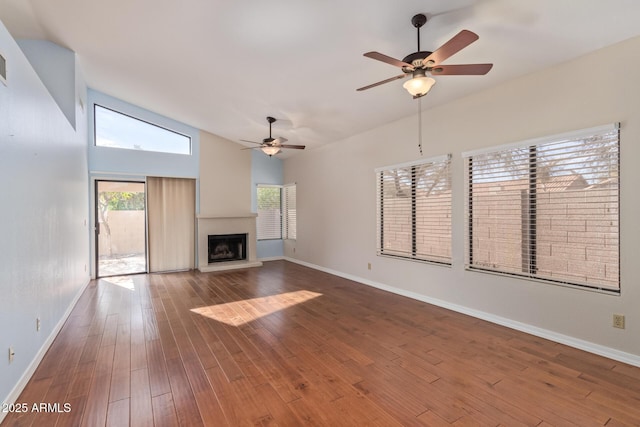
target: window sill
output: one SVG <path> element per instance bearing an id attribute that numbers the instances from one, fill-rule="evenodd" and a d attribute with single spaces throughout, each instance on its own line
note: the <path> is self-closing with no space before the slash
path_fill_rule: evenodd
<path id="1" fill-rule="evenodd" d="M 415 262 L 424 264 L 428 264 L 446 267 L 451 268 L 452 266 L 451 262 L 428 260 L 421 259 L 408 257 L 399 255 L 388 254 L 379 252 L 377 252 L 377 256 L 402 260 L 407 261 Z"/>
<path id="2" fill-rule="evenodd" d="M 523 274 L 510 273 L 475 267 L 467 265 L 466 264 L 465 269 L 467 271 L 506 277 L 516 279 L 524 280 L 557 286 L 592 292 L 597 293 L 614 296 L 621 296 L 621 289 L 600 288 L 596 286 L 571 283 L 542 278 L 528 276 Z"/>

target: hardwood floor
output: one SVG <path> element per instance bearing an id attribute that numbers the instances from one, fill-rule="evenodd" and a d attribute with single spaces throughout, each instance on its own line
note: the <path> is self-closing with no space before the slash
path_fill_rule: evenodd
<path id="1" fill-rule="evenodd" d="M 142 275 L 92 281 L 17 402 L 60 404 L 43 412 L 10 413 L 1 426 L 179 426 L 306 425 L 339 426 L 371 425 L 486 426 L 619 426 L 640 425 L 640 369 L 509 329 L 283 261 L 274 261 L 253 269 L 203 274 L 195 272 Z"/>

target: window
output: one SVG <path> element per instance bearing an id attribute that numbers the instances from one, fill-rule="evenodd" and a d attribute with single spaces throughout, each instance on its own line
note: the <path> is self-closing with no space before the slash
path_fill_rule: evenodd
<path id="1" fill-rule="evenodd" d="M 6 76 L 7 78 L 6 71 L 6 60 L 4 56 L 0 53 L 0 82 L 1 82 L 5 85 L 7 85 Z"/>
<path id="2" fill-rule="evenodd" d="M 467 249 L 467 268 L 494 271 L 562 283 L 618 291 L 619 285 L 619 127 L 611 125 L 521 143 L 514 145 L 465 154 L 467 165 L 467 190 L 466 205 L 468 224 Z"/>
<path id="3" fill-rule="evenodd" d="M 377 182 L 377 204 L 378 254 L 447 264 L 451 264 L 451 182 L 450 155 L 413 163 L 383 168 L 376 170 Z"/>
<path id="4" fill-rule="evenodd" d="M 284 187 L 284 192 L 283 221 L 283 239 L 295 240 L 297 233 L 296 199 L 296 184 L 291 184 Z"/>
<path id="5" fill-rule="evenodd" d="M 184 135 L 95 104 L 94 111 L 95 146 L 167 153 L 191 155 L 191 138 Z"/>
<path id="6" fill-rule="evenodd" d="M 282 239 L 281 209 L 281 186 L 275 186 L 259 185 L 257 189 L 257 240 Z"/>

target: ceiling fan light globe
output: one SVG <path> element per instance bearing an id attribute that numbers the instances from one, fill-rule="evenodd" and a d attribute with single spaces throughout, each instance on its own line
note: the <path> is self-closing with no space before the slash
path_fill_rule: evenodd
<path id="1" fill-rule="evenodd" d="M 280 148 L 276 146 L 265 146 L 260 149 L 267 155 L 270 156 L 272 156 L 280 152 Z"/>
<path id="2" fill-rule="evenodd" d="M 405 82 L 403 86 L 412 96 L 417 97 L 423 96 L 430 91 L 436 80 L 430 77 L 422 76 L 417 76 Z"/>

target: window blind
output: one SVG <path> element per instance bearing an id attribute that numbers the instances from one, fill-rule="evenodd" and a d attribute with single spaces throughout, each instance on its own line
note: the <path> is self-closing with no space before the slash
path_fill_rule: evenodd
<path id="1" fill-rule="evenodd" d="M 377 250 L 378 254 L 447 264 L 451 264 L 451 182 L 450 155 L 417 162 L 381 168 L 376 170 L 377 184 Z"/>
<path id="2" fill-rule="evenodd" d="M 619 290 L 619 131 L 617 126 L 607 126 L 548 138 L 529 143 L 487 150 L 466 156 L 467 182 L 466 206 L 467 216 L 467 268 L 487 270 L 600 289 Z"/>
<path id="3" fill-rule="evenodd" d="M 296 198 L 296 184 L 292 184 L 284 186 L 283 229 L 284 239 L 295 240 L 297 236 L 297 221 Z"/>
<path id="4" fill-rule="evenodd" d="M 281 186 L 275 186 L 259 185 L 257 188 L 257 235 L 257 240 L 282 239 L 281 205 Z"/>

